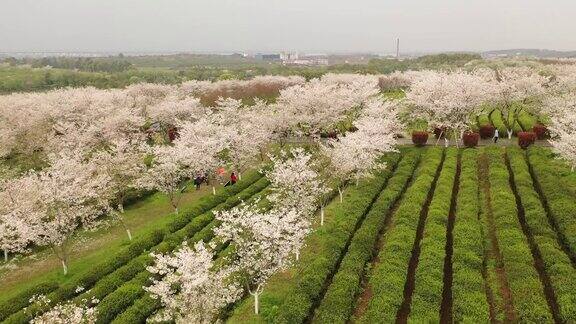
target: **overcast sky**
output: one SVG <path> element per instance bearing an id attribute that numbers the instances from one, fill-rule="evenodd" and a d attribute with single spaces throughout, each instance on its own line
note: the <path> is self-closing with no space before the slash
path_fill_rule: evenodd
<path id="1" fill-rule="evenodd" d="M 0 51 L 207 51 L 214 52 L 247 51 L 365 52 L 393 52 L 395 37 L 400 37 L 402 51 L 474 51 L 517 48 L 540 48 L 566 50 L 576 50 L 576 0 L 250 0 L 0 0 Z"/>

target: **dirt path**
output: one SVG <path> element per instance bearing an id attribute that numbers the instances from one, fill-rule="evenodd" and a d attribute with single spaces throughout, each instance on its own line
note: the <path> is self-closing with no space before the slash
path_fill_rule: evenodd
<path id="1" fill-rule="evenodd" d="M 541 255 L 541 253 L 528 226 L 525 215 L 525 212 L 515 181 L 514 173 L 511 166 L 509 158 L 507 153 L 504 153 L 505 164 L 506 164 L 509 174 L 509 179 L 510 187 L 514 195 L 518 213 L 518 218 L 523 232 L 527 239 L 534 261 L 534 266 L 538 273 L 540 280 L 543 285 L 546 299 L 554 319 L 555 323 L 562 323 L 560 316 L 560 312 L 557 300 L 549 277 L 545 269 L 545 265 Z"/>
<path id="2" fill-rule="evenodd" d="M 489 163 L 485 154 L 481 154 L 479 162 L 479 178 L 484 195 L 485 200 L 484 205 L 486 210 L 485 214 L 487 218 L 488 228 L 488 234 L 490 241 L 490 256 L 496 260 L 496 265 L 495 270 L 500 290 L 500 294 L 504 303 L 504 313 L 508 322 L 515 322 L 517 318 L 517 315 L 513 305 L 512 295 L 503 264 L 502 257 L 498 243 L 495 224 L 492 211 L 491 192 L 489 180 Z"/>
<path id="3" fill-rule="evenodd" d="M 456 173 L 452 190 L 451 204 L 448 217 L 448 220 L 446 240 L 444 266 L 444 280 L 442 296 L 442 301 L 440 311 L 440 323 L 453 323 L 452 308 L 453 301 L 452 296 L 453 268 L 452 270 L 453 241 L 453 232 L 456 215 L 457 202 L 460 184 L 461 164 L 462 153 L 459 151 L 457 159 Z"/>
<path id="4" fill-rule="evenodd" d="M 425 202 L 420 212 L 420 216 L 415 239 L 412 251 L 412 255 L 408 265 L 407 280 L 404 289 L 404 300 L 397 313 L 396 318 L 396 323 L 403 324 L 407 322 L 410 311 L 410 307 L 415 284 L 415 279 L 416 269 L 418 265 L 419 257 L 421 248 L 420 243 L 422 239 L 423 235 L 429 208 L 436 188 L 437 183 L 445 161 L 446 154 L 443 150 L 442 159 L 438 167 L 433 181 Z"/>

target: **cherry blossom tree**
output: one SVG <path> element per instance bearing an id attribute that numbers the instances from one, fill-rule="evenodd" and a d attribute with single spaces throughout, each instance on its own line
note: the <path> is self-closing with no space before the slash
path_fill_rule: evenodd
<path id="1" fill-rule="evenodd" d="M 386 75 L 379 76 L 378 81 L 378 85 L 381 91 L 386 92 L 386 91 L 401 90 L 406 89 L 410 87 L 412 83 L 412 78 L 407 74 L 399 71 Z"/>
<path id="2" fill-rule="evenodd" d="M 339 122 L 345 120 L 352 111 L 357 108 L 368 98 L 378 93 L 377 77 L 365 77 L 357 75 L 328 75 L 320 79 L 314 79 L 307 83 L 287 88 L 281 91 L 280 95 L 272 109 L 276 112 L 278 121 L 275 133 L 285 138 L 289 134 L 301 134 L 312 135 L 317 134 L 322 130 L 332 127 Z"/>
<path id="3" fill-rule="evenodd" d="M 222 309 L 228 305 L 238 300 L 243 294 L 242 286 L 233 280 L 233 268 L 224 266 L 219 268 L 214 263 L 215 256 L 213 250 L 201 241 L 191 248 L 185 243 L 172 255 L 153 255 L 156 263 L 146 269 L 156 277 L 152 277 L 152 285 L 145 288 L 154 298 L 159 299 L 164 307 L 152 320 L 158 321 L 167 321 L 174 320 L 178 323 L 213 323 Z"/>
<path id="4" fill-rule="evenodd" d="M 28 245 L 35 241 L 37 235 L 38 225 L 38 213 L 35 204 L 35 202 L 39 194 L 39 185 L 35 176 L 27 174 L 23 176 L 6 180 L 0 183 L 0 247 L 4 252 L 4 258 L 7 262 L 9 253 L 21 253 L 25 252 Z"/>
<path id="5" fill-rule="evenodd" d="M 254 309 L 257 315 L 259 311 L 259 297 L 263 290 L 268 279 L 275 273 L 287 269 L 292 263 L 291 255 L 297 255 L 303 243 L 302 237 L 310 232 L 310 223 L 295 209 L 282 209 L 274 208 L 265 212 L 258 211 L 254 205 L 245 205 L 226 211 L 216 213 L 216 218 L 222 224 L 214 230 L 215 234 L 224 241 L 230 241 L 235 247 L 235 254 L 230 261 L 230 266 L 234 267 L 249 293 L 254 297 L 255 304 Z"/>
<path id="6" fill-rule="evenodd" d="M 572 91 L 576 90 L 576 63 L 569 64 L 565 62 L 560 62 L 562 63 L 554 65 L 552 69 L 553 77 L 554 82 L 553 83 L 554 91 L 562 93 L 568 91 Z"/>
<path id="7" fill-rule="evenodd" d="M 207 106 L 214 106 L 220 98 L 244 99 L 251 98 L 272 98 L 277 96 L 280 90 L 295 85 L 305 83 L 305 79 L 299 76 L 257 76 L 249 80 L 223 80 L 214 82 L 202 81 L 189 81 L 182 84 L 180 91 L 186 95 L 191 95 L 200 98 L 203 104 Z"/>
<path id="8" fill-rule="evenodd" d="M 150 190 L 156 190 L 163 193 L 167 196 L 176 215 L 178 214 L 178 208 L 182 194 L 186 188 L 186 182 L 190 177 L 190 172 L 187 167 L 182 161 L 181 152 L 174 147 L 170 146 L 156 146 L 150 150 L 154 158 L 152 166 L 138 179 L 136 183 L 139 188 Z"/>
<path id="9" fill-rule="evenodd" d="M 82 305 L 79 306 L 72 302 L 60 303 L 53 307 L 48 311 L 33 318 L 30 322 L 32 324 L 95 324 L 97 321 L 97 309 L 93 306 L 98 303 L 98 300 L 94 299 L 90 301 L 82 300 Z M 35 295 L 30 301 L 35 304 L 41 306 L 42 309 L 50 305 L 51 301 L 44 295 Z"/>
<path id="10" fill-rule="evenodd" d="M 559 95 L 551 96 L 544 101 L 544 109 L 550 116 L 551 123 L 550 128 L 552 138 L 550 141 L 554 151 L 570 164 L 573 172 L 576 167 L 576 92 L 569 92 Z"/>
<path id="11" fill-rule="evenodd" d="M 529 67 L 507 67 L 496 70 L 491 83 L 492 87 L 491 93 L 503 116 L 503 120 L 507 129 L 509 140 L 512 136 L 513 132 L 513 126 L 517 119 L 520 113 L 526 106 L 530 99 L 544 94 L 546 90 L 545 86 L 549 80 Z M 516 106 L 517 101 L 525 105 Z M 530 107 L 538 107 L 534 105 Z"/>
<path id="12" fill-rule="evenodd" d="M 93 156 L 93 160 L 98 166 L 99 172 L 106 174 L 110 179 L 106 194 L 109 199 L 117 203 L 117 207 L 113 214 L 123 226 L 128 236 L 129 240 L 132 240 L 132 235 L 123 218 L 125 201 L 130 191 L 138 187 L 138 181 L 145 170 L 144 162 L 145 156 L 145 152 L 142 145 L 133 145 L 125 140 L 116 140 L 108 149 L 99 151 Z"/>
<path id="13" fill-rule="evenodd" d="M 413 105 L 410 114 L 412 118 L 424 118 L 430 126 L 442 129 L 452 129 L 455 135 L 456 145 L 458 145 L 458 140 L 463 132 L 470 128 L 471 123 L 479 111 L 481 104 L 490 98 L 489 83 L 479 76 L 464 72 L 445 73 L 441 72 L 422 73 L 414 82 L 406 95 L 409 104 Z"/>
<path id="14" fill-rule="evenodd" d="M 35 244 L 50 246 L 61 262 L 64 274 L 68 272 L 67 264 L 69 255 L 69 240 L 72 235 L 80 226 L 85 229 L 93 229 L 99 224 L 98 217 L 104 214 L 109 210 L 104 193 L 111 180 L 108 176 L 98 172 L 96 165 L 90 162 L 85 162 L 79 153 L 75 152 L 68 155 L 53 157 L 51 166 L 35 175 L 41 189 L 35 203 L 39 212 L 39 231 Z"/>
<path id="15" fill-rule="evenodd" d="M 279 208 L 288 209 L 292 208 L 296 209 L 305 217 L 310 219 L 316 210 L 319 204 L 321 208 L 321 226 L 324 222 L 323 197 L 329 191 L 317 170 L 318 166 L 311 154 L 307 153 L 301 148 L 296 148 L 291 150 L 289 154 L 282 150 L 279 157 L 270 156 L 273 166 L 271 170 L 265 172 L 266 176 L 269 180 L 272 188 L 272 192 L 267 198 Z"/>
<path id="16" fill-rule="evenodd" d="M 221 127 L 219 131 L 219 138 L 225 140 L 226 154 L 225 160 L 230 163 L 233 169 L 238 175 L 240 179 L 243 171 L 249 166 L 256 165 L 258 156 L 271 139 L 271 131 L 268 125 L 269 120 L 262 116 L 268 106 L 261 100 L 256 99 L 254 106 L 243 106 L 241 101 L 229 98 L 218 100 L 213 114 L 208 117 L 211 122 Z"/>
<path id="17" fill-rule="evenodd" d="M 373 170 L 384 167 L 379 158 L 383 153 L 395 151 L 396 140 L 395 135 L 401 127 L 397 116 L 399 107 L 397 102 L 374 99 L 367 102 L 362 115 L 354 124 L 358 130 L 336 140 L 331 140 L 321 148 L 330 161 L 330 176 L 338 179 L 340 200 L 342 202 L 342 187 L 347 181 L 355 179 L 357 185 L 361 177 L 369 176 Z"/>
<path id="18" fill-rule="evenodd" d="M 8 156 L 14 149 L 16 146 L 16 139 L 15 132 L 13 129 L 9 129 L 5 127 L 0 127 L 0 138 L 2 138 L 2 141 L 0 141 L 0 158 L 4 158 Z M 6 125 L 6 123 L 4 123 L 0 118 L 0 124 L 2 124 Z"/>
<path id="19" fill-rule="evenodd" d="M 194 122 L 188 122 L 180 125 L 180 135 L 174 142 L 172 151 L 176 153 L 178 160 L 188 173 L 188 175 L 191 179 L 197 172 L 210 172 L 210 174 L 215 174 L 217 168 L 224 164 L 222 157 L 223 151 L 229 147 L 229 139 L 231 136 L 231 128 L 222 126 L 215 122 L 210 118 L 204 118 Z M 216 194 L 215 187 L 213 186 L 213 194 Z"/>

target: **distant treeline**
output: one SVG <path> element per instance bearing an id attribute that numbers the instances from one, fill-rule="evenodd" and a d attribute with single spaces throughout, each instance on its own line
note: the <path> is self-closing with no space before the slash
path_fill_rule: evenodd
<path id="1" fill-rule="evenodd" d="M 259 75 L 299 75 L 309 79 L 319 77 L 327 73 L 387 74 L 396 71 L 451 68 L 461 67 L 470 61 L 482 59 L 479 54 L 438 54 L 403 60 L 389 59 L 372 59 L 366 64 L 343 64 L 324 66 L 286 66 L 276 62 L 257 62 L 252 59 L 233 57 L 211 56 L 210 60 L 204 56 L 199 60 L 190 55 L 131 57 L 120 56 L 96 58 L 72 58 L 52 57 L 37 59 L 22 59 L 8 58 L 3 60 L 4 64 L 0 66 L 0 93 L 35 91 L 41 91 L 65 87 L 93 86 L 99 88 L 121 88 L 131 84 L 143 82 L 170 84 L 176 84 L 189 80 L 249 79 Z M 154 67 L 155 57 L 159 63 Z"/>
<path id="2" fill-rule="evenodd" d="M 118 72 L 123 72 L 134 68 L 133 64 L 126 60 L 121 55 L 116 57 L 104 57 L 100 58 L 82 57 L 55 57 L 33 58 L 23 58 L 21 59 L 9 58 L 4 61 L 11 65 L 29 65 L 34 68 L 40 68 L 49 66 L 54 68 L 76 70 L 90 72 L 107 72 L 111 73 Z"/>

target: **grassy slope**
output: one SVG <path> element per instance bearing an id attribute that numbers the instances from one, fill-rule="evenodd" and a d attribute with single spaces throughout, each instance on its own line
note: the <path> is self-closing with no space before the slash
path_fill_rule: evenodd
<path id="1" fill-rule="evenodd" d="M 0 273 L 1 278 L 0 293 L 0 302 L 8 299 L 18 293 L 47 279 L 56 279 L 60 282 L 64 282 L 89 269 L 94 264 L 101 262 L 117 252 L 129 242 L 123 227 L 119 224 L 113 224 L 110 228 L 102 229 L 96 232 L 80 234 L 71 241 L 69 272 L 69 276 L 63 276 L 59 261 L 49 248 L 14 262 L 19 267 L 13 270 L 7 267 Z M 173 212 L 166 195 L 158 193 L 137 202 L 126 209 L 125 217 L 126 223 L 135 238 L 165 225 L 171 218 L 167 215 Z M 182 196 L 181 205 L 185 205 L 195 201 L 203 196 L 211 194 L 211 187 L 203 187 L 198 191 L 193 189 L 188 191 Z"/>

